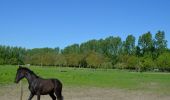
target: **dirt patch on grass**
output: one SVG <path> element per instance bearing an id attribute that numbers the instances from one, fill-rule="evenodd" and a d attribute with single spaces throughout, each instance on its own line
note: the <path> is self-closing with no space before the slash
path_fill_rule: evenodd
<path id="1" fill-rule="evenodd" d="M 157 93 L 152 93 L 139 91 L 129 90 L 116 89 L 102 88 L 88 87 L 90 88 L 84 87 L 75 87 L 77 88 L 69 87 L 65 87 L 64 86 L 63 91 L 64 100 L 170 100 L 170 95 L 161 94 Z M 18 85 L 11 85 L 9 86 L 0 86 L 0 100 L 19 100 L 20 96 L 20 86 Z M 23 89 L 24 91 L 23 100 L 27 100 L 29 95 L 29 91 L 26 85 L 25 87 L 24 85 Z M 45 96 L 41 96 L 41 100 L 51 100 L 51 98 L 47 95 L 43 95 Z M 36 96 L 34 96 L 33 100 L 36 100 Z"/>

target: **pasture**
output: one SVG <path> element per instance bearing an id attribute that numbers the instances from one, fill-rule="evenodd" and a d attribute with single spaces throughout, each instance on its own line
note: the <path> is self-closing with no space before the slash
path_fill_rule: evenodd
<path id="1" fill-rule="evenodd" d="M 77 96 L 85 94 L 89 97 L 91 95 L 95 95 L 96 94 L 100 96 L 101 94 L 105 93 L 108 98 L 109 93 L 111 97 L 106 100 L 113 100 L 111 98 L 116 95 L 125 96 L 127 95 L 132 98 L 128 99 L 122 99 L 124 100 L 128 100 L 132 99 L 134 97 L 143 94 L 141 95 L 147 97 L 153 96 L 153 100 L 158 96 L 163 100 L 168 100 L 170 97 L 170 74 L 168 73 L 152 72 L 145 72 L 141 73 L 137 72 L 132 72 L 125 70 L 116 70 L 112 69 L 108 70 L 97 69 L 97 70 L 92 69 L 88 69 L 78 68 L 77 69 L 64 67 L 65 68 L 53 67 L 45 67 L 31 66 L 30 69 L 32 70 L 38 75 L 44 78 L 57 78 L 62 81 L 63 85 L 64 85 L 64 89 L 63 93 L 66 95 L 70 96 L 72 94 L 73 96 Z M 0 68 L 0 95 L 4 95 L 3 94 L 2 90 L 8 91 L 12 86 L 12 91 L 13 91 L 17 90 L 14 88 L 18 87 L 19 89 L 18 85 L 14 84 L 14 80 L 17 68 L 19 68 L 17 66 L 7 65 L 1 65 Z M 152 98 L 144 98 L 141 100 L 152 100 Z M 28 84 L 25 79 L 23 82 L 25 84 L 24 87 Z M 25 88 L 24 88 L 26 92 L 29 89 Z M 91 99 L 81 99 L 84 100 L 93 100 Z M 162 98 L 165 97 L 165 99 Z M 86 93 L 81 93 L 84 92 Z M 92 98 L 95 99 L 97 98 Z"/>

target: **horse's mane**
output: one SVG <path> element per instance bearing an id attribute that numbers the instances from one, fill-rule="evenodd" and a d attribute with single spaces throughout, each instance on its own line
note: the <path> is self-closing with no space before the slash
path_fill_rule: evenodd
<path id="1" fill-rule="evenodd" d="M 19 70 L 25 70 L 32 75 L 36 76 L 37 78 L 40 77 L 36 75 L 33 71 L 28 68 L 24 67 L 20 67 Z"/>

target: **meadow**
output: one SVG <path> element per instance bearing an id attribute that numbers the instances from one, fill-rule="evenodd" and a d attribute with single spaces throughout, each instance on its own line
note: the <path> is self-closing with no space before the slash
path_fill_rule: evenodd
<path id="1" fill-rule="evenodd" d="M 137 72 L 133 72 L 125 70 L 119 70 L 111 69 L 107 70 L 99 69 L 96 70 L 92 69 L 76 68 L 72 68 L 64 67 L 65 68 L 57 67 L 46 67 L 34 66 L 28 67 L 35 72 L 38 75 L 44 78 L 57 78 L 63 82 L 64 87 L 90 87 L 109 88 L 124 89 L 128 90 L 143 91 L 156 92 L 170 95 L 170 73 L 152 72 L 141 72 L 143 73 Z M 0 65 L 0 87 L 6 85 L 10 85 L 15 84 L 14 81 L 16 73 L 18 66 L 10 65 Z M 23 80 L 25 85 L 26 84 L 27 84 L 26 80 Z"/>

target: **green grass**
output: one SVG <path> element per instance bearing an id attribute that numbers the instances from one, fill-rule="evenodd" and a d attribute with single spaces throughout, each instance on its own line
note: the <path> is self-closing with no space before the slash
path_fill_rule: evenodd
<path id="1" fill-rule="evenodd" d="M 102 70 L 82 69 L 65 68 L 47 67 L 37 67 L 33 66 L 29 68 L 35 72 L 35 73 L 44 78 L 57 78 L 62 81 L 63 85 L 66 86 L 74 87 L 76 86 L 91 87 L 95 87 L 114 88 L 124 89 L 133 90 L 138 90 L 151 91 L 155 91 L 165 93 L 169 93 L 170 95 L 170 74 L 168 73 L 163 73 L 145 72 L 141 73 L 135 72 L 131 72 L 123 70 L 106 70 L 108 71 Z M 13 84 L 17 68 L 17 66 L 5 65 L 0 65 L 0 85 L 4 85 Z"/>

